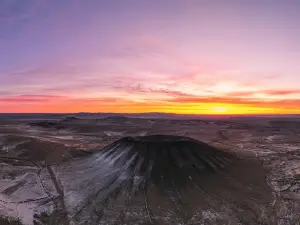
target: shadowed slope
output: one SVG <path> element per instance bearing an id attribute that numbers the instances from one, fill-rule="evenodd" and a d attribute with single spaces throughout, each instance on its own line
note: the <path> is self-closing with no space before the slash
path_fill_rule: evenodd
<path id="1" fill-rule="evenodd" d="M 202 142 L 190 138 L 164 135 L 154 135 L 152 136 L 122 138 L 106 147 L 101 151 L 90 156 L 65 163 L 58 168 L 60 182 L 64 187 L 66 207 L 72 222 L 76 224 L 195 224 L 225 224 L 229 221 L 245 224 L 258 224 L 263 222 L 269 213 L 267 208 L 271 200 L 270 191 L 264 179 L 265 173 L 258 161 L 240 158 L 228 152 L 222 151 Z"/>
<path id="2" fill-rule="evenodd" d="M 103 149 L 103 157 L 107 160 L 113 162 L 114 166 L 118 167 L 124 165 L 124 163 L 130 161 L 127 170 L 128 176 L 132 178 L 137 177 L 142 177 L 142 179 L 147 185 L 155 185 L 159 188 L 167 188 L 175 183 L 178 186 L 185 186 L 190 182 L 191 176 L 197 178 L 201 173 L 210 172 L 220 172 L 225 167 L 237 159 L 235 156 L 210 146 L 204 143 L 186 137 L 163 135 L 151 135 L 153 136 L 137 137 L 133 138 L 129 137 L 122 138 Z M 165 185 L 162 187 L 161 182 Z"/>

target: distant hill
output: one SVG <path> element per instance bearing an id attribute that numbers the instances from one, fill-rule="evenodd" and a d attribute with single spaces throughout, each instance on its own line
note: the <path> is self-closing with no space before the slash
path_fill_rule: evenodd
<path id="1" fill-rule="evenodd" d="M 143 113 L 97 113 L 81 112 L 79 113 L 74 113 L 70 114 L 64 113 L 0 113 L 0 120 L 12 119 L 13 120 L 66 120 L 89 119 L 114 118 L 131 118 L 154 119 L 235 119 L 246 118 L 248 119 L 267 118 L 271 119 L 278 118 L 291 120 L 289 119 L 300 119 L 300 114 L 288 115 L 190 115 L 186 114 L 164 113 L 157 112 Z"/>
<path id="2" fill-rule="evenodd" d="M 63 119 L 68 114 L 43 113 L 0 113 L 0 119 L 5 119 L 22 120 L 29 120 L 50 119 L 55 119 L 53 120 Z"/>
<path id="3" fill-rule="evenodd" d="M 80 119 L 74 116 L 68 116 L 61 121 L 63 122 L 72 122 L 78 120 Z"/>

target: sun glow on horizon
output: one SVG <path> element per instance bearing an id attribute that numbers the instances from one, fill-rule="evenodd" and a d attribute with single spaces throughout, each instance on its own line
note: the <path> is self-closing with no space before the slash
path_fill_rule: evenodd
<path id="1" fill-rule="evenodd" d="M 223 106 L 217 106 L 213 108 L 212 107 L 212 111 L 218 114 L 222 114 L 227 112 L 228 110 L 228 108 Z"/>
<path id="2" fill-rule="evenodd" d="M 16 112 L 21 113 L 72 113 L 80 112 L 103 113 L 111 112 L 120 113 L 143 113 L 154 112 L 169 113 L 184 114 L 223 115 L 262 114 L 299 114 L 300 110 L 298 102 L 265 102 L 246 103 L 234 102 L 230 103 L 214 102 L 214 100 L 201 102 L 201 100 L 195 100 L 195 102 L 188 102 L 192 99 L 173 101 L 166 100 L 156 101 L 152 101 L 149 99 L 142 101 L 136 101 L 118 98 L 103 98 L 79 99 L 62 98 L 52 99 L 50 98 L 45 100 L 31 97 L 24 98 L 3 99 L 4 103 L 0 101 L 0 107 L 4 113 L 12 113 Z M 281 107 L 277 107 L 279 103 Z"/>

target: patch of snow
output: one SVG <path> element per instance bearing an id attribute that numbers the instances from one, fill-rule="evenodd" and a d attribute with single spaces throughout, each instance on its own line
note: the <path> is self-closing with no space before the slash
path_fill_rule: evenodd
<path id="1" fill-rule="evenodd" d="M 22 223 L 26 225 L 33 225 L 34 215 L 38 210 L 42 212 L 49 211 L 49 202 L 47 207 L 46 203 L 50 196 L 46 193 L 45 189 L 51 190 L 51 188 L 44 188 L 49 186 L 49 182 L 42 182 L 38 175 L 38 169 L 33 167 L 25 166 L 16 167 L 8 164 L 0 163 L 0 216 L 10 217 L 15 219 L 19 219 Z M 40 175 L 41 176 L 45 173 L 41 172 Z"/>
<path id="2" fill-rule="evenodd" d="M 220 215 L 218 213 L 212 212 L 208 210 L 202 212 L 203 219 L 214 220 L 220 218 Z"/>
<path id="3" fill-rule="evenodd" d="M 107 131 L 102 132 L 107 136 L 111 137 L 118 136 L 119 136 L 125 133 L 126 132 L 121 132 Z"/>

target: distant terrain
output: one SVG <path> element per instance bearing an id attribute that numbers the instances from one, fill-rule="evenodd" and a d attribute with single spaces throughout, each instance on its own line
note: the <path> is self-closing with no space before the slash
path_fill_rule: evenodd
<path id="1" fill-rule="evenodd" d="M 243 167 L 244 177 L 254 177 L 267 184 L 263 189 L 252 187 L 242 187 L 271 195 L 264 194 L 266 204 L 262 205 L 254 194 L 253 199 L 247 199 L 248 204 L 237 209 L 233 204 L 223 208 L 214 207 L 201 212 L 188 222 L 176 224 L 278 224 L 300 224 L 300 115 L 272 116 L 198 116 L 154 113 L 142 114 L 122 114 L 106 113 L 102 114 L 79 113 L 75 114 L 0 114 L 0 225 L 20 224 L 24 225 L 39 224 L 76 224 L 72 219 L 77 209 L 71 207 L 79 204 L 80 196 L 73 190 L 92 180 L 87 180 L 87 174 L 96 172 L 87 169 L 92 168 L 93 160 L 88 165 L 80 164 L 85 158 L 89 158 L 111 143 L 123 137 L 134 136 L 159 135 L 175 135 L 189 137 L 229 151 L 258 161 L 257 168 Z M 149 216 L 149 224 L 153 223 L 155 216 L 150 217 L 146 207 L 138 214 L 136 210 L 129 215 L 135 215 L 135 224 L 143 224 L 138 222 Z M 85 168 L 89 172 L 79 175 L 79 168 Z M 123 224 L 119 222 L 107 220 L 104 224 Z M 226 194 L 239 193 L 243 196 L 240 188 Z M 98 224 L 91 217 L 91 222 L 77 224 Z M 165 224 L 170 224 L 171 219 L 165 218 Z M 100 212 L 106 215 L 112 215 L 107 212 Z M 94 180 L 95 185 L 100 181 Z M 88 196 L 90 193 L 81 196 Z"/>
<path id="2" fill-rule="evenodd" d="M 111 117 L 126 117 L 130 118 L 159 119 L 225 119 L 223 118 L 232 119 L 260 119 L 273 118 L 281 120 L 281 119 L 288 120 L 292 119 L 300 120 L 300 114 L 290 114 L 280 115 L 268 114 L 258 115 L 260 114 L 252 115 L 205 115 L 185 114 L 163 113 L 157 113 L 153 112 L 149 113 L 96 113 L 80 112 L 78 113 L 0 113 L 0 119 L 62 119 L 66 117 L 71 116 L 77 117 L 83 119 L 93 119 Z"/>

